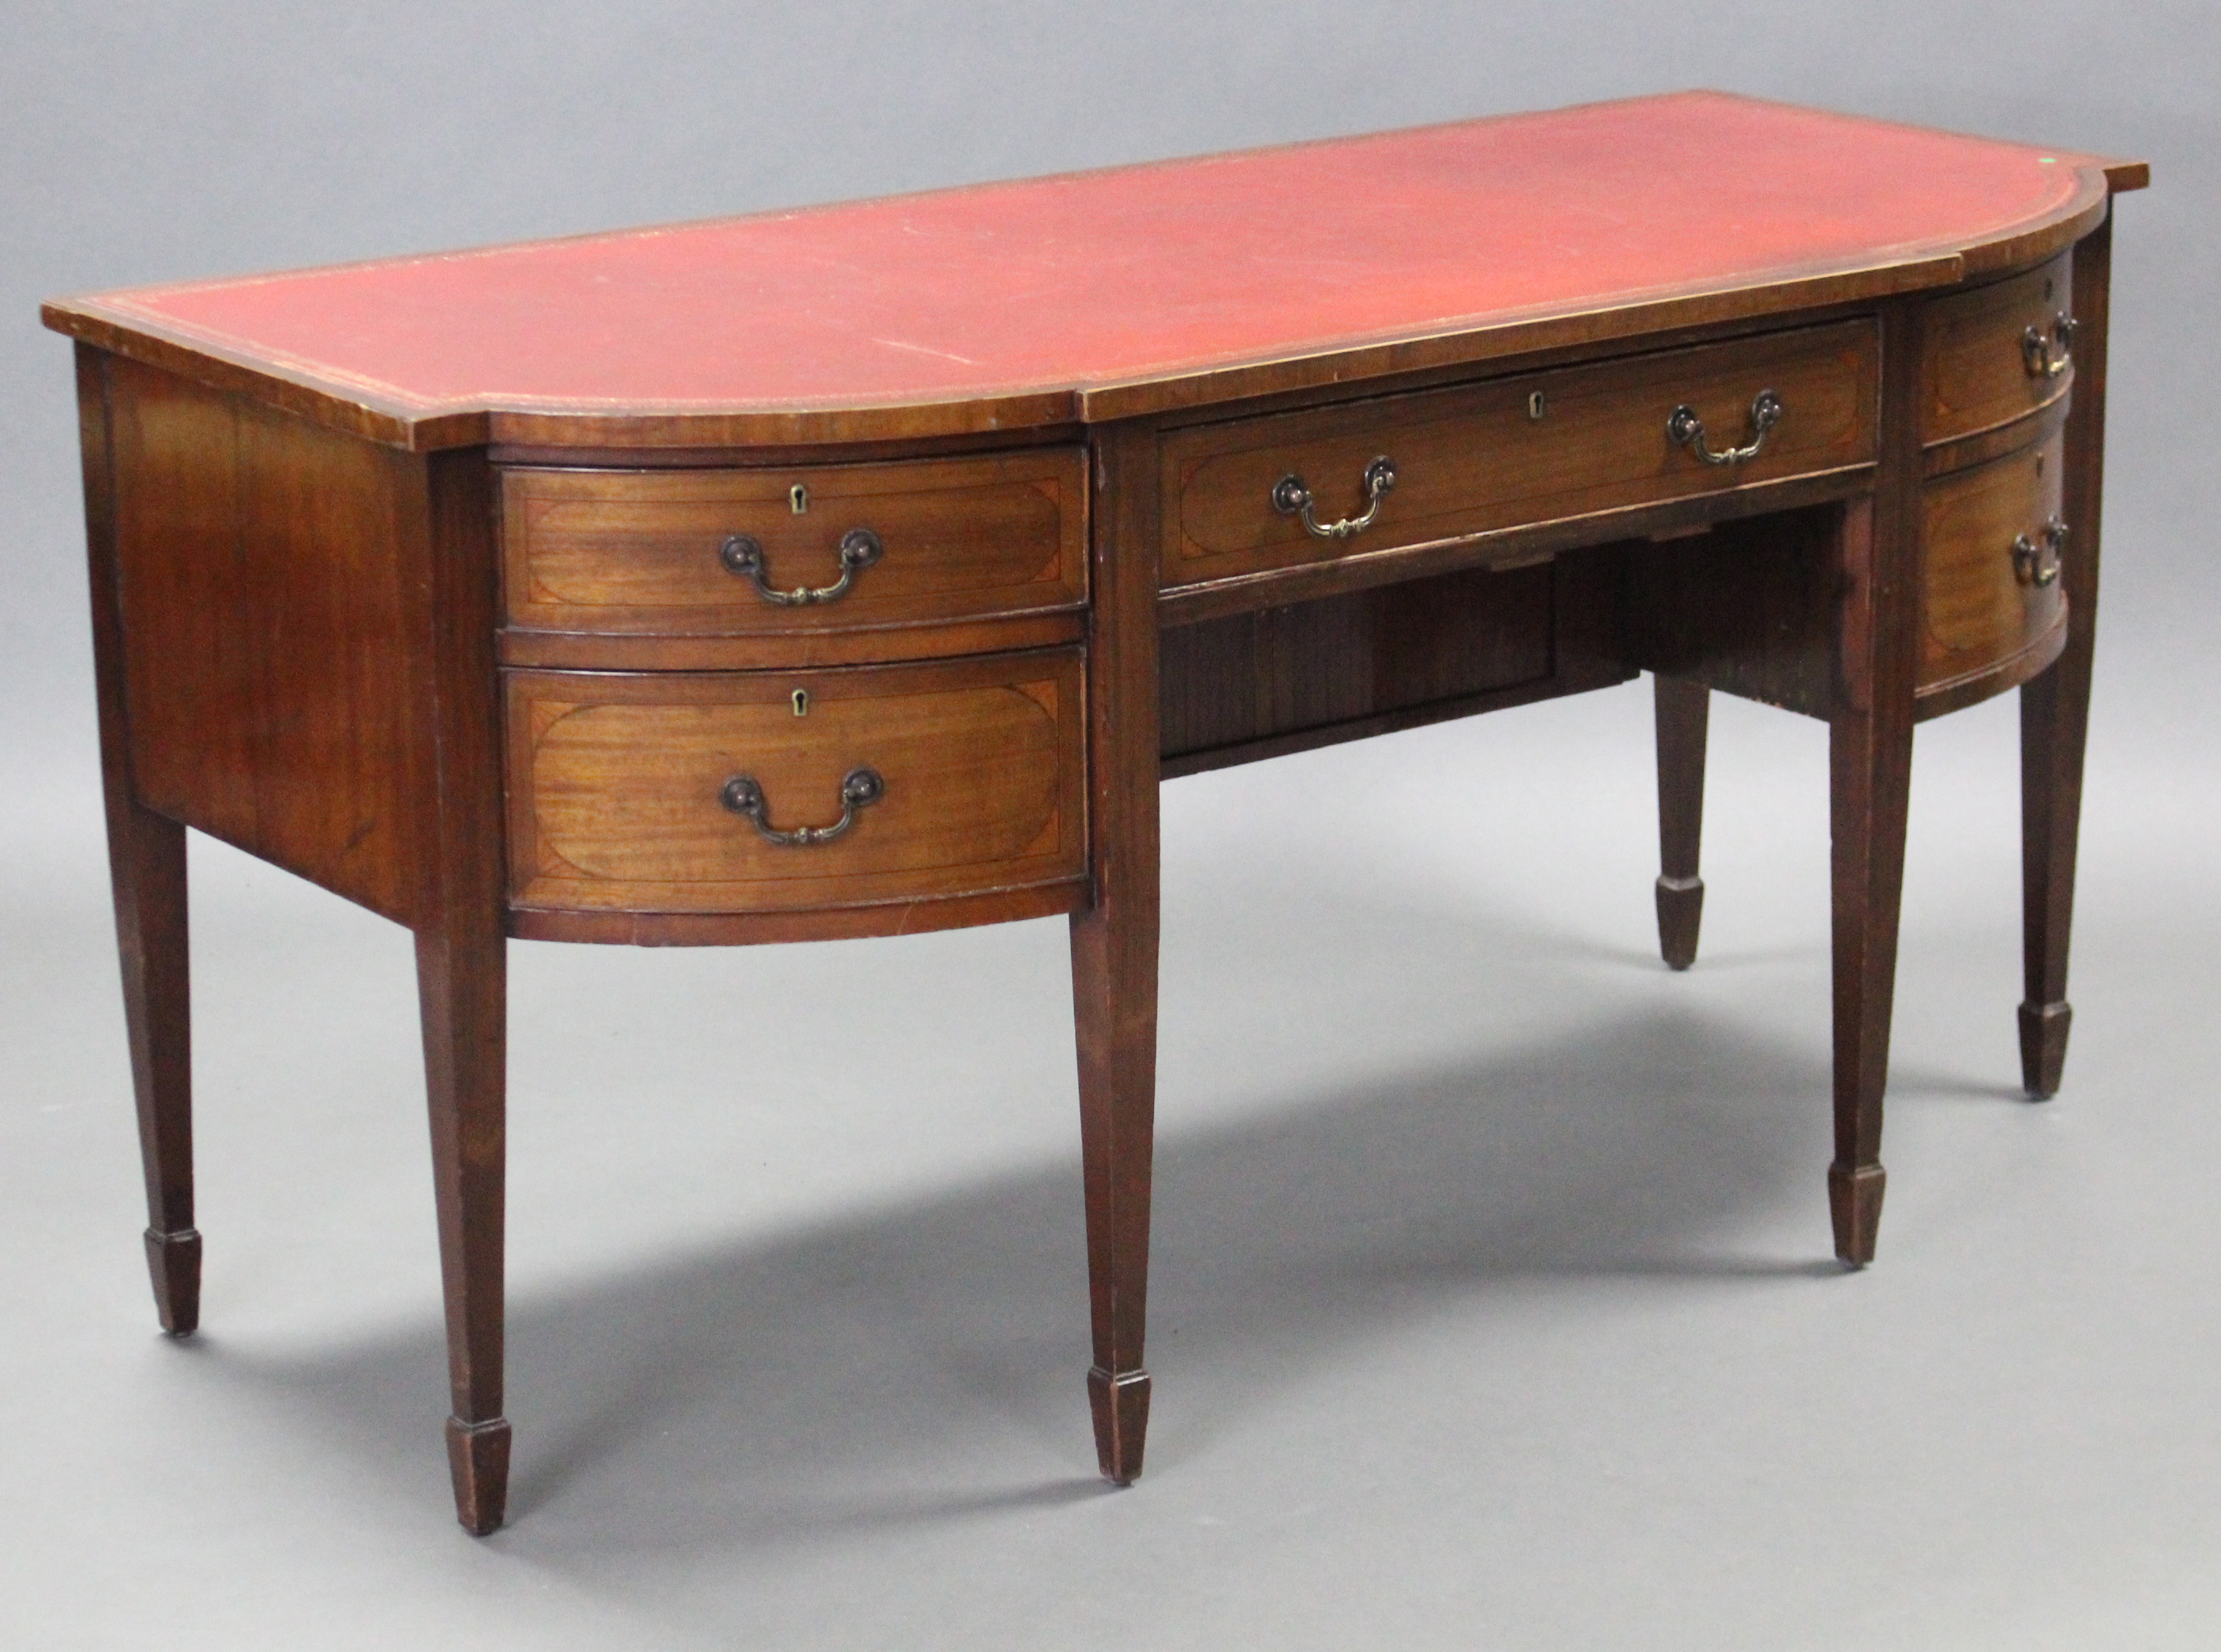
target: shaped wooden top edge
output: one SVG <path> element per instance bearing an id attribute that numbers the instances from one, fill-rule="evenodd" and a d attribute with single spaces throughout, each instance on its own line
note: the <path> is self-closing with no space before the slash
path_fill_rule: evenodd
<path id="1" fill-rule="evenodd" d="M 41 305 L 41 322 L 53 332 L 224 392 L 241 395 L 347 435 L 412 453 L 504 442 L 523 447 L 634 448 L 794 447 L 935 440 L 1048 429 L 1079 422 L 1079 397 L 1068 389 L 934 402 L 710 411 L 576 410 L 504 407 L 494 402 L 444 406 L 411 405 L 300 370 L 281 371 L 208 341 L 107 313 L 97 300 L 51 300 Z"/>
<path id="2" fill-rule="evenodd" d="M 1211 372 L 1091 387 L 1079 397 L 1082 414 L 1089 423 L 1169 412 L 1363 379 L 1450 367 L 1715 326 L 1726 327 L 1955 285 L 1966 274 L 1965 260 L 1956 253 L 1891 264 L 1755 281 L 1747 287 L 1665 296 L 1611 308 L 1548 315 L 1262 363 L 1236 365 Z"/>
<path id="3" fill-rule="evenodd" d="M 2076 167 L 2077 186 L 2071 198 L 2059 208 L 2031 222 L 1968 247 L 1962 254 L 1968 278 L 1999 272 L 2039 262 L 2065 250 L 2103 224 L 2109 211 L 2112 191 L 2103 165 L 2093 161 Z"/>
<path id="4" fill-rule="evenodd" d="M 1192 373 L 1085 388 L 1078 397 L 1081 416 L 1087 423 L 1173 412 L 1256 397 L 1322 387 L 1351 380 L 1486 362 L 1512 356 L 1713 325 L 1726 326 L 1939 288 L 2043 261 L 2099 228 L 2110 209 L 2110 162 L 2065 156 L 2077 163 L 2078 185 L 2071 199 L 2060 208 L 2007 233 L 1953 252 L 1853 268 L 1767 274 L 1737 288 L 1711 288 L 1595 310 L 1559 313 L 1413 338 L 1382 341 L 1342 350 Z"/>
<path id="5" fill-rule="evenodd" d="M 90 344 L 255 399 L 364 439 L 415 452 L 497 441 L 522 447 L 660 448 L 786 447 L 974 438 L 1195 409 L 1237 400 L 1690 329 L 1724 327 L 1953 285 L 2043 260 L 2102 223 L 2112 193 L 2149 185 L 2146 162 L 2044 151 L 2076 176 L 2070 199 L 2037 218 L 2003 226 L 1961 246 L 1929 244 L 1876 250 L 1871 263 L 1753 272 L 1741 278 L 1636 295 L 1593 308 L 1501 312 L 1323 343 L 1281 355 L 1194 361 L 1139 378 L 992 384 L 909 401 L 878 397 L 731 404 L 589 403 L 472 393 L 435 404 L 379 380 L 319 371 L 321 364 L 239 347 L 138 311 L 120 294 L 52 301 L 41 310 L 47 326 Z M 1694 91 L 1627 103 L 1705 98 L 1764 104 L 1735 93 Z M 1298 148 L 1348 141 L 1328 137 L 1275 148 Z M 1830 117 L 1887 126 L 1861 115 Z"/>
<path id="6" fill-rule="evenodd" d="M 585 410 L 494 408 L 485 414 L 491 441 L 516 447 L 632 449 L 809 447 L 849 444 L 941 441 L 1007 432 L 1017 436 L 1082 422 L 1081 396 L 1071 388 L 920 402 L 893 402 L 841 407 L 616 412 Z"/>
<path id="7" fill-rule="evenodd" d="M 43 325 L 79 341 L 228 393 L 241 394 L 335 430 L 379 443 L 412 451 L 472 444 L 485 439 L 485 417 L 482 410 L 460 410 L 439 414 L 372 396 L 355 387 L 318 379 L 310 374 L 282 372 L 240 353 L 109 312 L 96 298 L 50 300 L 40 306 Z"/>
<path id="8" fill-rule="evenodd" d="M 495 442 L 525 447 L 635 449 L 824 446 L 974 436 L 1178 412 L 1223 403 L 1700 327 L 1725 326 L 1936 288 L 2041 260 L 2096 228 L 2109 208 L 2110 175 L 2093 164 L 2068 205 L 2016 234 L 1956 253 L 1755 280 L 1745 287 L 1667 295 L 1611 309 L 1551 314 L 1411 336 L 1386 338 L 1305 355 L 1208 367 L 1159 378 L 946 401 L 844 407 L 623 411 L 479 405 L 412 407 L 302 373 L 282 372 L 203 341 L 103 314 L 96 301 L 49 303 L 41 308 L 47 326 L 92 345 L 230 393 L 241 394 L 346 434 L 414 453 Z"/>

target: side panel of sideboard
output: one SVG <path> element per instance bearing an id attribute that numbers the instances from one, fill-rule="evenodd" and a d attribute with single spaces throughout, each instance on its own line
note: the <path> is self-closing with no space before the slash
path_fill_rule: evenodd
<path id="1" fill-rule="evenodd" d="M 417 839 L 431 779 L 430 729 L 421 713 L 431 529 L 427 460 L 351 437 L 120 357 L 93 354 L 113 433 L 110 482 L 131 771 L 139 800 L 153 810 L 228 842 L 400 923 L 417 921 Z"/>

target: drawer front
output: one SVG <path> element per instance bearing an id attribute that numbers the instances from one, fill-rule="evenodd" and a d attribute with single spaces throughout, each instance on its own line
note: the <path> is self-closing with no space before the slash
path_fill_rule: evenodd
<path id="1" fill-rule="evenodd" d="M 1030 885 L 1080 876 L 1085 870 L 1082 653 L 1073 648 L 922 665 L 791 673 L 638 673 L 509 672 L 506 684 L 512 899 L 520 906 L 654 912 L 785 911 L 923 899 Z M 837 826 L 846 814 L 848 827 L 819 841 L 791 841 Z"/>
<path id="2" fill-rule="evenodd" d="M 1085 453 L 1069 448 L 942 460 L 775 469 L 613 471 L 509 468 L 502 478 L 505 616 L 511 626 L 560 632 L 735 636 L 797 635 L 966 620 L 1079 607 L 1086 596 Z M 838 594 L 782 603 L 772 596 L 839 587 Z"/>
<path id="3" fill-rule="evenodd" d="M 1196 427 L 1168 435 L 1164 447 L 1164 584 L 1175 586 L 1555 521 L 1870 463 L 1874 456 L 1879 354 L 1874 324 L 1860 321 L 1334 408 Z M 1684 404 L 1694 409 L 1714 450 L 1747 442 L 1755 399 L 1769 390 L 1784 409 L 1755 456 L 1742 463 L 1710 465 L 1668 433 L 1669 418 Z M 1376 458 L 1391 461 L 1396 476 L 1370 525 L 1343 538 L 1320 538 L 1275 503 L 1275 491 L 1292 476 L 1311 492 L 1320 527 L 1357 516 L 1367 506 L 1367 470 Z"/>
<path id="4" fill-rule="evenodd" d="M 2065 254 L 2035 271 L 1936 301 L 1929 307 L 1924 365 L 1923 441 L 1930 444 L 1975 434 L 2035 413 L 2066 394 L 2071 385 L 2071 329 L 2061 334 L 2072 307 L 2072 254 Z"/>
<path id="5" fill-rule="evenodd" d="M 2040 445 L 1928 483 L 1925 491 L 1923 596 L 1924 623 L 1919 688 L 1934 692 L 1989 672 L 2031 650 L 2066 618 L 2059 559 L 2074 555 L 2072 535 L 2055 536 L 2061 502 L 2061 436 L 2056 435 Z"/>

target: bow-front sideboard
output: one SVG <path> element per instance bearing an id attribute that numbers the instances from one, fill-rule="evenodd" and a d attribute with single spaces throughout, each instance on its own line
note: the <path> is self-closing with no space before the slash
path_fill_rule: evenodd
<path id="1" fill-rule="evenodd" d="M 447 1436 L 460 1518 L 481 1534 L 501 1524 L 510 1444 L 502 1383 L 506 940 L 721 944 L 874 935 L 1069 915 L 1094 1358 L 1087 1380 L 1102 1472 L 1122 1483 L 1139 1473 L 1151 1387 L 1142 1363 L 1156 1031 L 1160 779 L 1655 674 L 1662 857 L 1656 917 L 1669 964 L 1694 957 L 1707 695 L 1724 690 L 1827 720 L 1831 751 L 1836 1148 L 1826 1180 L 1838 1255 L 1871 1261 L 1883 1195 L 1880 1144 L 1913 725 L 2014 686 L 2022 690 L 2028 1090 L 2055 1091 L 2067 1040 L 2067 948 L 2099 564 L 2111 203 L 2143 166 L 1701 92 L 732 220 L 103 295 L 46 308 L 76 345 L 103 750 L 117 923 L 162 1324 L 197 1326 L 201 1254 L 191 1186 L 185 827 L 208 832 L 412 929 L 417 953 L 453 1396 Z"/>

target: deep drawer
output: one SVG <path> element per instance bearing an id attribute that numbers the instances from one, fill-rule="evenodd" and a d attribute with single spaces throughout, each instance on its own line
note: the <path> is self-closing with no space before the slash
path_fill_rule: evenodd
<path id="1" fill-rule="evenodd" d="M 502 474 L 504 607 L 509 625 L 541 631 L 682 636 L 781 636 L 960 621 L 1079 607 L 1086 598 L 1085 453 L 1076 447 L 914 461 L 758 469 L 600 470 L 510 468 Z"/>
<path id="2" fill-rule="evenodd" d="M 1976 434 L 2033 414 L 2067 394 L 2072 384 L 2072 257 L 2066 253 L 2034 271 L 1936 301 L 1929 307 L 1923 373 L 1923 440 L 1930 444 Z"/>
<path id="3" fill-rule="evenodd" d="M 1167 436 L 1163 460 L 1164 584 L 1176 586 L 1530 525 L 1869 464 L 1875 454 L 1878 340 L 1872 322 L 1858 321 L 1333 408 L 1193 427 Z M 1755 404 L 1762 391 L 1774 392 L 1782 410 L 1753 458 L 1712 465 L 1668 431 L 1676 408 L 1692 408 L 1715 451 L 1750 441 Z M 1368 526 L 1342 536 L 1321 537 L 1286 509 L 1290 477 L 1312 495 L 1312 518 L 1323 529 L 1360 515 L 1372 501 L 1365 479 L 1374 460 L 1389 460 L 1395 477 Z"/>
<path id="4" fill-rule="evenodd" d="M 1924 500 L 1922 654 L 1918 684 L 1922 693 L 1938 693 L 1996 673 L 2001 687 L 2032 673 L 2049 660 L 2043 648 L 2067 617 L 2060 568 L 2074 554 L 2071 531 L 2061 520 L 2062 436 L 2056 434 L 2040 445 L 1928 483 Z"/>
<path id="5" fill-rule="evenodd" d="M 511 895 L 519 906 L 660 912 L 783 911 L 921 899 L 1019 887 L 1077 876 L 1085 870 L 1082 654 L 1071 648 L 917 665 L 795 672 L 627 673 L 512 671 L 505 674 Z"/>

